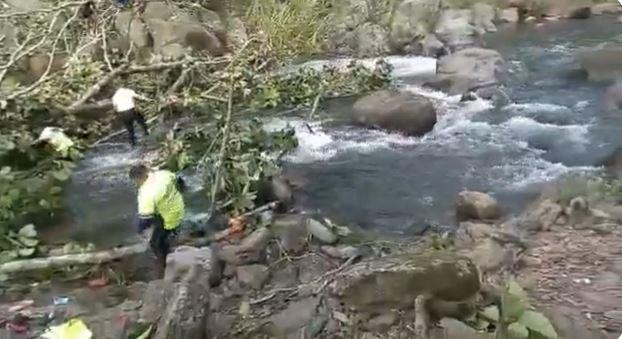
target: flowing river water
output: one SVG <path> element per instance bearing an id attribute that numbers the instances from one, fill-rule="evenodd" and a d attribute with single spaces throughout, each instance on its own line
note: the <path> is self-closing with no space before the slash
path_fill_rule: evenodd
<path id="1" fill-rule="evenodd" d="M 592 46 L 608 41 L 622 41 L 622 25 L 609 18 L 597 18 L 584 21 L 562 21 L 538 27 L 504 28 L 487 37 L 488 47 L 499 50 L 507 61 L 508 75 L 504 89 L 511 101 L 500 105 L 482 100 L 460 104 L 459 98 L 419 88 L 409 76 L 429 66 L 429 59 L 403 57 L 391 59 L 396 66 L 395 74 L 404 90 L 423 94 L 438 100 L 439 120 L 434 130 L 423 138 L 410 138 L 379 131 L 370 131 L 329 122 L 344 105 L 331 105 L 312 122 L 293 117 L 269 120 L 267 125 L 273 129 L 288 123 L 296 128 L 300 146 L 286 158 L 286 170 L 304 179 L 300 203 L 307 209 L 319 210 L 338 221 L 389 234 L 406 235 L 416 233 L 427 223 L 449 225 L 453 223 L 453 205 L 457 193 L 464 188 L 488 192 L 497 197 L 510 213 L 517 212 L 541 190 L 543 184 L 571 172 L 596 171 L 598 162 L 622 142 L 622 113 L 602 110 L 601 97 L 606 84 L 589 83 L 579 70 L 574 54 L 578 48 Z M 139 159 L 140 151 L 130 150 L 123 139 L 91 149 L 68 185 L 67 197 L 69 219 L 64 226 L 49 229 L 56 239 L 73 238 L 105 246 L 123 243 L 134 234 L 133 222 L 135 207 L 134 193 L 125 176 L 130 165 Z M 189 209 L 188 218 L 200 219 L 207 207 L 200 191 L 188 195 Z"/>

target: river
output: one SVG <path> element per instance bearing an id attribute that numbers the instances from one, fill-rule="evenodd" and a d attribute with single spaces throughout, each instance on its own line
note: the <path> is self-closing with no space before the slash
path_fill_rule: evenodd
<path id="1" fill-rule="evenodd" d="M 499 32 L 487 36 L 487 47 L 499 50 L 507 61 L 508 73 L 504 89 L 511 101 L 503 106 L 482 100 L 461 104 L 459 98 L 423 89 L 411 82 L 408 72 L 423 67 L 419 58 L 401 58 L 397 76 L 403 90 L 422 93 L 438 100 L 440 116 L 434 131 L 421 138 L 410 138 L 378 131 L 369 131 L 327 122 L 334 113 L 330 110 L 318 115 L 318 120 L 309 121 L 312 131 L 305 127 L 305 121 L 295 117 L 269 121 L 272 127 L 289 123 L 296 127 L 300 147 L 287 157 L 286 170 L 305 178 L 302 203 L 305 208 L 319 210 L 340 222 L 395 235 L 409 235 L 417 232 L 427 223 L 453 225 L 453 206 L 457 193 L 464 188 L 488 192 L 498 198 L 509 214 L 517 212 L 541 190 L 543 184 L 572 172 L 597 171 L 595 165 L 621 143 L 622 113 L 603 111 L 600 99 L 606 84 L 588 83 L 574 58 L 576 49 L 605 42 L 622 40 L 622 26 L 613 19 L 600 17 L 584 21 L 559 21 L 538 27 L 500 28 Z M 139 158 L 141 151 L 128 149 L 123 139 L 91 150 L 74 175 L 67 191 L 70 218 L 65 226 L 53 229 L 58 238 L 71 237 L 103 246 L 123 243 L 133 232 L 134 194 L 126 179 L 127 167 Z M 199 218 L 206 205 L 199 191 L 189 197 L 189 218 Z"/>

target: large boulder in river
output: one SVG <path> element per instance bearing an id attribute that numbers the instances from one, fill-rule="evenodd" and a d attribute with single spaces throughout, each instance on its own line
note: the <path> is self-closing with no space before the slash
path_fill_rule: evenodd
<path id="1" fill-rule="evenodd" d="M 425 97 L 409 93 L 380 90 L 357 100 L 354 104 L 351 117 L 352 123 L 363 126 L 373 128 L 381 128 L 386 130 L 400 132 L 412 136 L 420 136 L 431 131 L 436 123 L 436 111 L 431 101 Z"/>
<path id="2" fill-rule="evenodd" d="M 337 296 L 346 306 L 362 312 L 380 313 L 384 310 L 413 308 L 415 297 L 421 295 L 426 295 L 436 299 L 451 302 L 459 302 L 468 299 L 476 294 L 479 290 L 479 277 L 476 268 L 469 259 L 449 252 L 432 252 L 413 255 L 408 254 L 369 260 L 358 263 L 338 275 L 330 287 L 333 294 Z"/>
<path id="3" fill-rule="evenodd" d="M 497 86 L 504 72 L 505 63 L 500 53 L 494 50 L 478 48 L 467 48 L 446 56 L 440 59 L 437 66 L 437 79 L 425 84 L 436 89 L 445 91 L 452 95 L 463 94 L 469 92 L 475 92 L 482 97 L 489 98 L 493 95 L 489 89 Z"/>
<path id="4" fill-rule="evenodd" d="M 618 110 L 622 109 L 622 82 L 617 82 L 607 87 L 603 95 L 603 103 L 605 108 L 609 110 Z"/>
<path id="5" fill-rule="evenodd" d="M 622 178 L 622 147 L 618 147 L 608 156 L 604 159 L 600 165 L 604 166 L 608 174 L 615 177 Z"/>
<path id="6" fill-rule="evenodd" d="M 579 62 L 581 66 L 588 74 L 588 79 L 595 81 L 614 80 L 622 76 L 622 45 L 601 45 L 594 48 L 585 48 L 578 51 L 577 56 Z"/>
<path id="7" fill-rule="evenodd" d="M 491 196 L 485 193 L 473 191 L 463 191 L 459 193 L 456 205 L 456 216 L 459 221 L 474 220 L 495 220 L 500 218 L 502 214 L 502 210 L 497 200 Z"/>

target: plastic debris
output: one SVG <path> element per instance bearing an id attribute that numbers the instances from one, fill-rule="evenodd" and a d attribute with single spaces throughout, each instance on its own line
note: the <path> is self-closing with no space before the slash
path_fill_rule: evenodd
<path id="1" fill-rule="evenodd" d="M 67 305 L 69 302 L 69 298 L 67 297 L 54 297 L 53 300 L 54 305 L 58 306 L 59 305 Z"/>
<path id="2" fill-rule="evenodd" d="M 93 336 L 92 332 L 91 332 L 81 319 L 72 319 L 60 325 L 54 326 L 45 331 L 41 337 L 45 339 L 91 339 Z"/>

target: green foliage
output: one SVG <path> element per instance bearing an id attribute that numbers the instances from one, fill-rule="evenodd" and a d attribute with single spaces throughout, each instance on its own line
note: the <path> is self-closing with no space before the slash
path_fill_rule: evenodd
<path id="1" fill-rule="evenodd" d="M 221 155 L 210 150 L 205 153 L 199 164 L 204 170 L 204 179 L 207 188 L 217 185 L 216 191 L 219 204 L 218 208 L 238 214 L 253 208 L 258 186 L 262 180 L 276 174 L 280 171 L 279 160 L 283 154 L 298 146 L 293 129 L 286 129 L 274 132 L 267 132 L 260 121 L 256 119 L 241 121 L 232 121 L 229 130 L 229 139 L 224 151 L 224 157 L 222 163 L 218 164 Z M 207 136 L 205 142 L 209 145 L 219 145 L 222 140 L 223 133 Z M 224 126 L 224 117 L 217 117 L 220 131 Z M 218 169 L 222 172 L 220 182 L 215 182 Z"/>
<path id="2" fill-rule="evenodd" d="M 10 249 L 6 249 L 0 252 L 0 263 L 1 263 L 22 257 L 30 257 L 37 251 L 37 247 L 39 244 L 37 237 L 37 232 L 34 225 L 28 224 L 19 229 L 17 232 L 10 230 L 2 236 L 5 242 L 9 242 L 11 245 Z"/>
<path id="3" fill-rule="evenodd" d="M 533 311 L 529 303 L 527 294 L 515 281 L 511 280 L 506 285 L 501 296 L 501 303 L 499 308 L 495 305 L 487 307 L 479 312 L 475 320 L 471 321 L 471 325 L 479 330 L 481 328 L 474 326 L 483 320 L 491 323 L 495 325 L 497 332 L 506 333 L 508 338 L 513 339 L 537 339 L 541 338 L 552 339 L 557 339 L 558 337 L 556 332 L 549 320 L 543 314 Z"/>
<path id="4" fill-rule="evenodd" d="M 321 53 L 328 29 L 328 15 L 330 11 L 329 2 L 322 0 L 313 1 L 303 0 L 293 0 L 285 2 L 278 0 L 247 0 L 246 22 L 253 31 L 265 39 L 267 47 L 279 58 Z"/>
<path id="5" fill-rule="evenodd" d="M 569 175 L 561 179 L 552 187 L 543 194 L 543 198 L 548 198 L 558 202 L 566 206 L 572 199 L 580 196 L 585 197 L 588 201 L 595 202 L 609 201 L 618 202 L 622 194 L 622 182 L 618 179 L 610 179 L 586 175 L 578 175 Z"/>
<path id="6" fill-rule="evenodd" d="M 251 100 L 253 107 L 262 108 L 273 108 L 281 105 L 296 106 L 310 106 L 318 95 L 324 97 L 334 97 L 358 94 L 385 87 L 391 83 L 391 66 L 383 60 L 380 60 L 374 69 L 370 69 L 356 62 L 350 63 L 345 71 L 341 71 L 326 67 L 320 71 L 310 68 L 302 68 L 291 75 L 272 77 L 258 84 Z"/>

